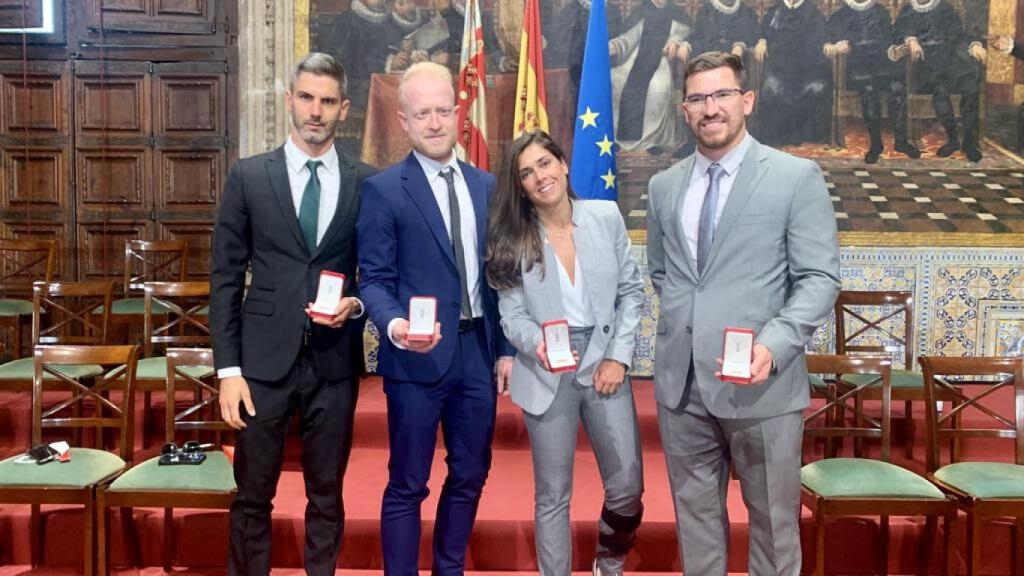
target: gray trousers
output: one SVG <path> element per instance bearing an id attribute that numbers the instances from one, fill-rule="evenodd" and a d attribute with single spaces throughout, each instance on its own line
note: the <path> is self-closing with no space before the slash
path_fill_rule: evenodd
<path id="1" fill-rule="evenodd" d="M 717 418 L 708 413 L 694 382 L 676 410 L 658 405 L 659 427 L 667 463 L 676 516 L 681 558 L 686 576 L 724 576 L 727 572 L 729 525 L 727 502 L 730 462 L 738 478 L 749 518 L 749 545 L 748 572 L 755 576 L 781 575 L 796 576 L 800 574 L 801 552 L 799 533 L 801 446 L 803 423 L 801 411 L 768 418 L 734 419 Z"/>
<path id="2" fill-rule="evenodd" d="M 573 470 L 578 428 L 581 421 L 593 447 L 605 492 L 604 505 L 599 523 L 599 537 L 595 557 L 602 574 L 620 574 L 642 513 L 641 497 L 643 490 L 642 460 L 635 405 L 628 376 L 620 389 L 611 395 L 600 395 L 590 386 L 579 385 L 573 371 L 562 375 L 552 406 L 542 415 L 524 414 L 531 445 L 535 485 L 535 543 L 539 568 L 541 576 L 568 576 L 571 571 L 572 548 L 569 509 L 572 492 Z M 572 329 L 571 345 L 582 354 L 588 344 L 591 330 Z"/>

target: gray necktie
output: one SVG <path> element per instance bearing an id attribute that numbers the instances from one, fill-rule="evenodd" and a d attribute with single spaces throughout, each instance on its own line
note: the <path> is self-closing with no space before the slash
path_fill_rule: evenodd
<path id="1" fill-rule="evenodd" d="M 697 251 L 696 257 L 698 274 L 702 274 L 713 244 L 715 229 L 715 215 L 717 207 L 719 194 L 719 181 L 725 170 L 717 163 L 712 163 L 708 169 L 708 174 L 710 180 L 701 209 L 698 232 Z"/>
<path id="2" fill-rule="evenodd" d="M 459 204 L 454 185 L 454 168 L 446 167 L 440 172 L 447 186 L 450 214 L 450 232 L 461 289 L 461 316 L 468 319 L 473 317 L 469 294 L 464 249 L 461 234 L 461 218 Z"/>

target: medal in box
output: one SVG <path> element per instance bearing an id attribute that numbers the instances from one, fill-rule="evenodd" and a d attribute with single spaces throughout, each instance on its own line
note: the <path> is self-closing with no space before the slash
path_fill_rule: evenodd
<path id="1" fill-rule="evenodd" d="M 325 270 L 321 271 L 316 299 L 309 309 L 309 316 L 326 319 L 333 319 L 344 292 L 344 283 L 346 278 L 344 274 Z"/>
<path id="2" fill-rule="evenodd" d="M 753 356 L 754 331 L 749 329 L 729 327 L 725 329 L 723 357 L 720 381 L 742 384 L 749 384 L 752 378 L 751 367 Z"/>
<path id="3" fill-rule="evenodd" d="M 437 312 L 437 301 L 435 297 L 429 296 L 414 296 L 410 298 L 409 309 L 409 328 L 406 339 L 410 341 L 429 341 L 434 337 Z"/>
<path id="4" fill-rule="evenodd" d="M 563 319 L 546 322 L 542 324 L 542 328 L 548 362 L 553 373 L 557 373 L 576 370 L 577 364 L 572 352 L 568 321 Z"/>

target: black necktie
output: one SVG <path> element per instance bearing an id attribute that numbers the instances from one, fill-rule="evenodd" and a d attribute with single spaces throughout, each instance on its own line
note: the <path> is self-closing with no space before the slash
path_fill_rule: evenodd
<path id="1" fill-rule="evenodd" d="M 454 169 L 446 166 L 441 172 L 447 186 L 450 214 L 450 232 L 461 289 L 461 314 L 463 318 L 473 318 L 468 286 L 464 249 L 461 234 L 461 218 L 459 204 L 454 185 Z"/>

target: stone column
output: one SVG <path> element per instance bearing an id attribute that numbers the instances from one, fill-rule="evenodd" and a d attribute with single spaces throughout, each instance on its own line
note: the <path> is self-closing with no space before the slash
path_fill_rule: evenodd
<path id="1" fill-rule="evenodd" d="M 283 142 L 288 132 L 288 119 L 283 103 L 284 92 L 287 88 L 290 73 L 295 61 L 295 20 L 298 9 L 293 0 L 250 0 L 239 3 L 239 63 L 240 133 L 239 153 L 242 158 L 273 149 Z"/>

